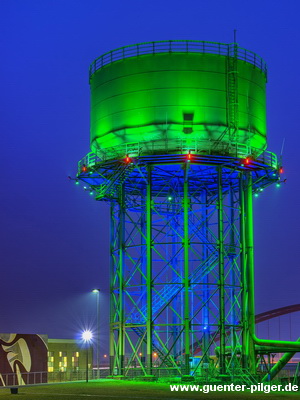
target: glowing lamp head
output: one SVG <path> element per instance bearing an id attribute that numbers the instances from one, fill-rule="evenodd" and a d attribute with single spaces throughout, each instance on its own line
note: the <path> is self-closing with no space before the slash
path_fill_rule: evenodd
<path id="1" fill-rule="evenodd" d="M 81 171 L 85 173 L 85 172 L 89 171 L 88 170 L 86 165 L 83 165 L 81 169 Z"/>
<path id="2" fill-rule="evenodd" d="M 82 340 L 85 342 L 90 342 L 92 340 L 93 336 L 91 331 L 87 330 L 86 330 L 82 332 Z"/>
<path id="3" fill-rule="evenodd" d="M 127 154 L 125 158 L 125 162 L 128 164 L 131 163 L 131 159 L 128 154 Z"/>
<path id="4" fill-rule="evenodd" d="M 281 174 L 285 171 L 283 171 L 283 168 L 282 165 L 279 169 L 279 173 Z"/>

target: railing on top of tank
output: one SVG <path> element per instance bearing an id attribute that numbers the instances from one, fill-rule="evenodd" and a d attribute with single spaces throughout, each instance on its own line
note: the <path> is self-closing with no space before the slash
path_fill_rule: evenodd
<path id="1" fill-rule="evenodd" d="M 142 55 L 164 53 L 180 52 L 189 53 L 208 53 L 226 56 L 235 57 L 240 60 L 250 63 L 261 70 L 267 75 L 267 67 L 265 61 L 260 56 L 253 52 L 238 46 L 236 43 L 229 44 L 213 42 L 188 40 L 171 40 L 167 41 L 161 41 L 141 43 L 122 47 L 105 53 L 99 57 L 90 65 L 89 76 L 91 78 L 93 74 L 104 66 L 123 59 Z"/>
<path id="2" fill-rule="evenodd" d="M 142 142 L 130 143 L 104 150 L 97 151 L 97 154 L 90 152 L 78 162 L 78 174 L 81 174 L 83 166 L 91 167 L 101 162 L 113 159 L 120 159 L 125 157 L 126 155 L 143 156 L 145 148 L 145 144 L 147 145 L 146 152 L 148 154 L 160 152 L 163 150 L 168 154 L 167 147 L 165 143 L 161 141 L 156 142 L 154 140 L 151 144 L 151 149 L 149 148 L 148 143 Z M 207 149 L 204 153 L 200 150 L 203 149 L 203 145 L 201 145 L 201 141 L 197 141 L 188 145 L 187 143 L 179 139 L 176 143 L 176 147 L 172 147 L 173 151 L 176 148 L 178 152 L 183 154 L 190 151 L 196 154 L 202 153 L 203 155 L 218 154 L 214 151 L 222 150 L 221 143 L 217 148 L 214 143 L 212 149 Z M 243 144 L 231 145 L 231 153 L 232 157 L 243 158 L 255 153 L 259 153 L 258 149 L 255 149 Z M 256 158 L 256 160 L 261 163 L 267 165 L 275 169 L 279 169 L 277 155 L 269 151 L 265 151 Z"/>

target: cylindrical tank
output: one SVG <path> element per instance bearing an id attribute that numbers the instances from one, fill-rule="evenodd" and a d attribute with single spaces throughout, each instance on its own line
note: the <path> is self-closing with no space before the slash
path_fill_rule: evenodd
<path id="1" fill-rule="evenodd" d="M 142 152 L 143 155 L 163 152 L 174 153 L 189 149 L 201 154 L 220 154 L 237 155 L 241 152 L 257 156 L 266 149 L 266 111 L 265 100 L 266 66 L 263 60 L 256 54 L 232 44 L 190 41 L 168 41 L 147 43 L 124 47 L 105 54 L 94 61 L 90 68 L 91 106 L 91 149 L 96 153 L 104 153 L 107 159 L 120 157 L 129 152 Z"/>

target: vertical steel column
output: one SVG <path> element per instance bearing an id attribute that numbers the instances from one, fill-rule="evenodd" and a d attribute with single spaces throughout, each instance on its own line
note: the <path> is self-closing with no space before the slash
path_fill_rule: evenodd
<path id="1" fill-rule="evenodd" d="M 176 204 L 178 200 L 174 192 L 174 200 L 172 203 L 172 209 L 171 207 L 172 217 L 171 227 L 172 233 L 172 261 L 173 259 L 172 266 L 173 269 L 172 274 L 172 278 L 175 283 L 176 279 L 176 275 L 174 271 L 175 269 L 181 273 L 182 275 L 182 271 L 179 271 L 179 267 L 178 260 L 176 254 L 177 247 L 176 240 L 177 240 L 175 219 L 176 213 Z M 174 312 L 172 312 L 172 322 L 173 326 L 172 328 L 173 344 L 174 342 L 173 351 L 173 357 L 177 356 L 179 344 L 177 340 L 177 336 L 180 329 L 178 325 L 180 322 L 178 319 L 178 315 Z M 180 308 L 180 301 L 176 295 L 173 301 L 174 303 L 174 309 L 177 310 Z"/>
<path id="2" fill-rule="evenodd" d="M 188 172 L 189 164 L 184 164 L 184 187 L 183 200 L 184 222 L 184 237 L 183 241 L 184 255 L 184 324 L 185 346 L 185 374 L 188 375 L 190 374 L 190 316 L 189 293 L 190 286 L 189 275 L 189 245 L 190 247 L 189 238 L 189 203 L 188 180 Z"/>
<path id="3" fill-rule="evenodd" d="M 120 226 L 119 235 L 119 294 L 119 314 L 120 318 L 119 323 L 119 347 L 118 345 L 119 353 L 119 375 L 124 375 L 124 369 L 125 347 L 125 336 L 124 305 L 124 261 L 125 239 L 125 214 L 126 210 L 125 205 L 125 190 L 124 183 L 121 187 L 120 192 L 119 205 L 120 203 L 119 216 L 119 222 Z"/>
<path id="4" fill-rule="evenodd" d="M 210 339 L 209 308 L 209 298 L 210 294 L 209 289 L 209 274 L 205 274 L 203 278 L 203 315 L 202 319 L 203 327 L 203 345 L 202 354 L 205 354 L 204 363 L 209 363 L 209 343 Z M 208 257 L 208 231 L 207 208 L 207 192 L 204 188 L 201 194 L 202 212 L 202 233 L 203 237 L 202 254 L 202 258 L 203 266 L 206 261 Z"/>
<path id="5" fill-rule="evenodd" d="M 114 362 L 115 358 L 114 343 L 114 320 L 115 310 L 113 306 L 114 304 L 113 296 L 114 288 L 113 286 L 114 282 L 114 278 L 113 274 L 114 270 L 114 260 L 113 253 L 114 249 L 113 246 L 114 240 L 115 224 L 115 220 L 114 213 L 115 203 L 111 201 L 110 206 L 110 219 L 111 223 L 110 228 L 110 341 L 109 345 L 110 357 L 110 374 L 113 375 L 114 373 Z"/>
<path id="6" fill-rule="evenodd" d="M 248 313 L 248 297 L 249 293 L 248 289 L 247 266 L 246 248 L 245 215 L 245 190 L 244 186 L 245 182 L 245 175 L 241 171 L 239 181 L 239 191 L 240 213 L 240 243 L 241 249 L 240 264 L 242 280 L 242 317 L 241 321 L 242 327 L 242 367 L 246 369 L 248 368 L 249 350 L 248 346 L 249 344 Z"/>
<path id="7" fill-rule="evenodd" d="M 226 336 L 225 327 L 225 293 L 224 260 L 224 233 L 223 210 L 223 198 L 222 171 L 222 167 L 218 167 L 217 171 L 218 175 L 218 234 L 219 256 L 219 319 L 220 341 L 220 356 L 219 360 L 220 372 L 221 374 L 225 374 L 226 370 L 225 361 L 225 334 Z"/>
<path id="8" fill-rule="evenodd" d="M 254 250 L 253 227 L 253 200 L 252 175 L 250 170 L 247 174 L 246 195 L 246 252 L 247 262 L 246 269 L 247 267 L 248 287 L 249 292 L 248 303 L 248 314 L 249 332 L 253 334 L 248 334 L 248 341 L 247 346 L 249 350 L 249 357 L 248 361 L 250 372 L 254 374 L 256 370 L 255 350 L 252 336 L 256 335 L 255 334 L 255 308 L 254 285 Z"/>
<path id="9" fill-rule="evenodd" d="M 146 201 L 146 235 L 147 257 L 146 273 L 147 311 L 146 331 L 147 349 L 147 357 L 146 361 L 147 369 L 147 374 L 152 376 L 152 345 L 153 335 L 152 306 L 152 248 L 153 244 L 152 239 L 152 168 L 149 164 L 147 167 L 147 178 Z"/>
<path id="10" fill-rule="evenodd" d="M 145 284 L 145 278 L 147 274 L 146 270 L 147 268 L 147 245 L 146 241 L 147 233 L 146 210 L 146 187 L 143 191 L 141 198 L 141 224 L 140 222 L 141 230 L 141 299 L 142 297 L 141 304 L 141 308 L 146 307 L 147 295 L 147 290 Z M 143 340 L 141 347 L 141 362 L 145 367 L 146 363 L 146 359 L 147 349 L 146 340 Z"/>
<path id="11" fill-rule="evenodd" d="M 237 343 L 236 336 L 236 327 L 237 321 L 235 300 L 236 292 L 236 285 L 235 258 L 236 254 L 235 243 L 235 221 L 234 198 L 234 190 L 232 184 L 230 186 L 229 200 L 230 198 L 230 239 L 228 257 L 230 261 L 230 280 L 231 288 L 230 292 L 231 312 L 230 318 L 231 316 L 231 343 L 232 355 L 236 357 L 236 347 Z M 232 363 L 235 365 L 235 361 L 233 359 Z"/>

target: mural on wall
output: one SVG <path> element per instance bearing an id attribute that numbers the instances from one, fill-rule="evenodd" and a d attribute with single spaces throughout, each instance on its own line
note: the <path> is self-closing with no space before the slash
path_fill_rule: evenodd
<path id="1" fill-rule="evenodd" d="M 0 334 L 0 386 L 22 385 L 47 382 L 47 341 L 48 339 L 46 335 L 26 334 Z"/>

